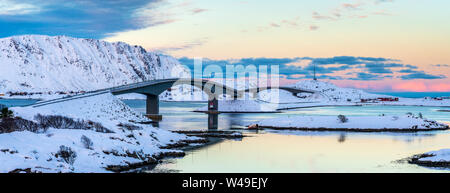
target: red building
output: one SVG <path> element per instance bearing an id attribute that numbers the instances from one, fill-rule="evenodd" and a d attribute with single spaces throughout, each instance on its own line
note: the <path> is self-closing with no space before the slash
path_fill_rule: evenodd
<path id="1" fill-rule="evenodd" d="M 382 97 L 378 98 L 379 101 L 386 102 L 390 102 L 399 101 L 399 98 L 389 98 L 391 97 L 387 98 L 380 98 Z"/>

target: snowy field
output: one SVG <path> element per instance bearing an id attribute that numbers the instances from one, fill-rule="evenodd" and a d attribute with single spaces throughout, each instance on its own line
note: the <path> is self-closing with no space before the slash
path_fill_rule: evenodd
<path id="1" fill-rule="evenodd" d="M 406 115 L 404 116 L 372 116 L 350 117 L 344 117 L 340 119 L 338 116 L 288 116 L 277 118 L 263 120 L 255 123 L 260 127 L 267 128 L 282 129 L 305 130 L 338 130 L 361 131 L 418 131 L 435 130 L 448 129 L 448 125 L 410 115 Z"/>
<path id="2" fill-rule="evenodd" d="M 434 168 L 445 169 L 450 169 L 450 149 L 442 149 L 440 150 L 427 152 L 419 155 L 416 155 L 411 158 L 409 158 L 408 162 L 412 164 L 416 164 L 421 166 Z"/>
<path id="3" fill-rule="evenodd" d="M 446 163 L 450 164 L 450 149 L 441 149 L 441 150 L 424 153 L 424 155 L 428 155 L 428 156 L 418 159 L 418 161 L 425 162 L 432 162 L 436 163 L 441 162 L 448 162 Z"/>
<path id="4" fill-rule="evenodd" d="M 110 93 L 98 95 L 34 108 L 32 107 L 24 107 L 12 108 L 15 116 L 38 123 L 38 113 L 45 116 L 52 115 L 65 116 L 78 121 L 84 121 L 91 124 L 99 123 L 107 132 L 94 129 L 72 129 L 72 125 L 68 124 L 59 128 L 40 129 L 34 132 L 24 131 L 7 132 L 0 134 L 0 173 L 9 172 L 15 170 L 26 170 L 30 172 L 109 172 L 105 169 L 115 166 L 128 167 L 144 163 L 153 163 L 161 155 L 166 153 L 182 153 L 177 150 L 171 150 L 160 148 L 184 140 L 194 140 L 198 138 L 175 133 L 147 125 L 134 123 L 141 121 L 151 121 L 142 115 L 134 111 Z M 69 157 L 60 156 L 65 152 L 72 152 Z"/>

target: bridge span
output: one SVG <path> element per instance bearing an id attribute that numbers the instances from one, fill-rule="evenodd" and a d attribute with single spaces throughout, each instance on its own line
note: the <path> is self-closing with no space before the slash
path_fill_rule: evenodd
<path id="1" fill-rule="evenodd" d="M 92 91 L 86 93 L 50 100 L 42 101 L 29 106 L 36 107 L 72 100 L 106 93 L 111 93 L 114 95 L 118 95 L 132 93 L 137 93 L 145 95 L 147 97 L 146 102 L 146 116 L 152 119 L 157 120 L 163 118 L 159 114 L 159 95 L 173 86 L 182 85 L 189 85 L 194 86 L 200 89 L 208 95 L 208 112 L 212 114 L 218 114 L 218 99 L 220 95 L 227 95 L 235 99 L 242 97 L 245 92 L 257 93 L 264 90 L 275 89 L 285 90 L 294 94 L 295 95 L 299 93 L 315 93 L 316 91 L 286 87 L 273 86 L 240 90 L 235 89 L 216 82 L 205 79 L 192 79 L 175 78 L 171 79 L 162 79 L 145 81 L 126 85 L 103 89 Z"/>
<path id="2" fill-rule="evenodd" d="M 276 89 L 283 90 L 287 91 L 291 93 L 295 96 L 300 93 L 308 93 L 313 94 L 317 92 L 317 91 L 306 89 L 301 89 L 292 87 L 280 86 L 268 86 L 266 87 L 259 87 L 247 89 L 244 90 L 244 92 L 254 93 L 258 93 L 262 91 L 267 90 Z"/>

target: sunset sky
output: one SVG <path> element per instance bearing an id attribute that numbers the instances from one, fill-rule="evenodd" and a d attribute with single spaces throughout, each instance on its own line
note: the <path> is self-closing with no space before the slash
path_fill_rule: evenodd
<path id="1" fill-rule="evenodd" d="M 55 0 L 40 1 L 34 0 L 0 0 L 0 37 L 28 34 L 65 35 L 76 37 L 101 39 L 109 41 L 121 41 L 135 45 L 140 45 L 149 50 L 161 52 L 179 58 L 182 63 L 191 66 L 193 57 L 204 57 L 207 64 L 253 64 L 257 65 L 278 64 L 283 78 L 282 83 L 289 83 L 311 77 L 311 66 L 316 63 L 319 79 L 333 82 L 341 86 L 361 88 L 371 91 L 433 91 L 450 92 L 450 34 L 449 13 L 450 2 L 445 0 L 319 0 L 315 1 L 287 0 L 143 0 L 91 1 L 81 0 L 70 2 Z"/>

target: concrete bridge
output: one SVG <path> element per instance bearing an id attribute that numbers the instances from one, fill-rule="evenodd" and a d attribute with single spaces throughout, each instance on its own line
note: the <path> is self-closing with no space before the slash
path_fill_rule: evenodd
<path id="1" fill-rule="evenodd" d="M 248 92 L 251 93 L 256 94 L 262 91 L 267 90 L 276 89 L 283 90 L 287 91 L 291 93 L 295 96 L 300 93 L 308 93 L 313 94 L 317 92 L 317 91 L 306 89 L 300 89 L 291 87 L 279 86 L 268 86 L 266 87 L 262 87 L 252 88 L 244 90 L 244 92 Z"/>
<path id="2" fill-rule="evenodd" d="M 163 92 L 174 86 L 181 85 L 189 85 L 194 86 L 200 89 L 208 95 L 208 112 L 213 113 L 218 113 L 218 99 L 222 94 L 228 95 L 234 98 L 241 97 L 236 89 L 226 86 L 222 84 L 204 79 L 162 79 L 160 80 L 154 80 L 148 81 L 127 85 L 107 89 L 113 94 L 116 95 L 131 93 L 137 93 L 146 95 L 146 113 L 149 118 L 156 119 L 160 119 L 159 110 L 159 95 Z"/>
<path id="3" fill-rule="evenodd" d="M 208 103 L 208 112 L 212 114 L 218 114 L 218 99 L 220 95 L 227 95 L 235 99 L 243 96 L 245 92 L 257 93 L 264 90 L 273 89 L 278 89 L 285 90 L 294 94 L 295 95 L 299 93 L 315 93 L 315 91 L 288 87 L 271 86 L 267 87 L 242 90 L 240 91 L 216 82 L 204 79 L 185 79 L 175 78 L 173 79 L 165 79 L 153 80 L 136 83 L 115 87 L 97 90 L 82 94 L 56 99 L 39 102 L 29 106 L 38 107 L 61 102 L 81 98 L 107 93 L 111 93 L 115 95 L 134 93 L 143 94 L 147 96 L 146 103 L 146 116 L 152 119 L 159 119 L 163 118 L 159 114 L 159 95 L 173 86 L 182 85 L 191 85 L 197 87 L 207 94 L 209 98 Z"/>

